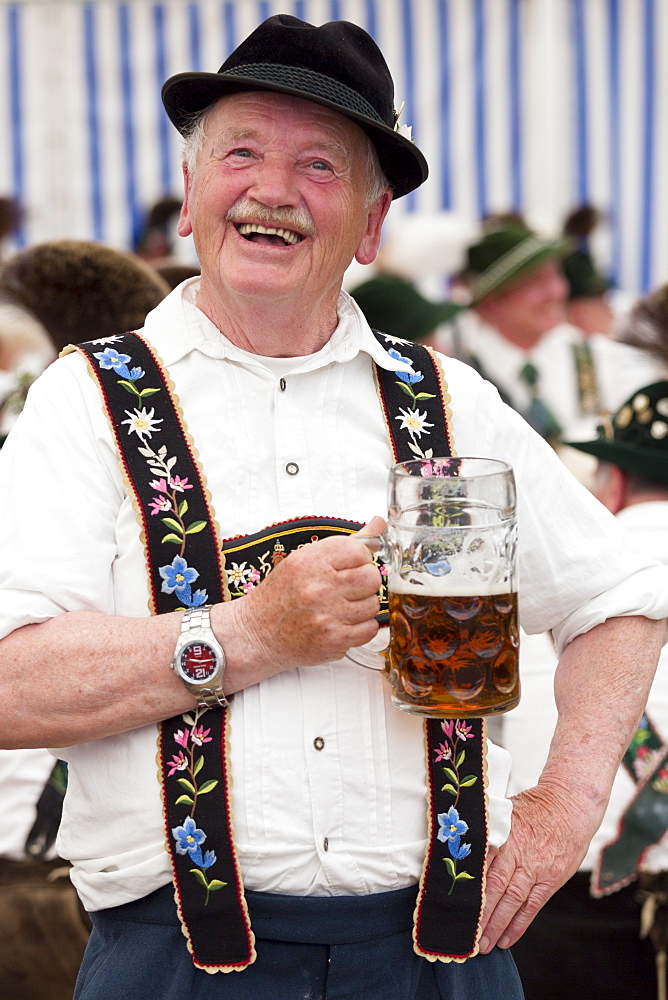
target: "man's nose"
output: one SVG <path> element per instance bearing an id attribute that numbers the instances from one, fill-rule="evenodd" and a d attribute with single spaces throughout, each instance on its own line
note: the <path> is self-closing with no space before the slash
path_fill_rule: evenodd
<path id="1" fill-rule="evenodd" d="M 293 164 L 280 157 L 266 156 L 258 166 L 255 172 L 252 185 L 248 190 L 248 196 L 269 207 L 275 208 L 286 205 L 296 207 L 300 201 L 300 195 L 297 189 L 297 179 Z"/>

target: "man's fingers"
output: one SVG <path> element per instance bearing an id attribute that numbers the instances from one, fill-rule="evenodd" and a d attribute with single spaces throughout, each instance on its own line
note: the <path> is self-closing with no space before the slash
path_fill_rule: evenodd
<path id="1" fill-rule="evenodd" d="M 503 948 L 511 947 L 521 936 L 552 893 L 545 884 L 532 884 L 532 879 L 525 873 L 519 872 L 508 885 L 503 895 L 492 911 L 488 909 L 489 901 L 486 905 L 480 942 L 480 952 L 485 955 L 496 945 Z"/>
<path id="2" fill-rule="evenodd" d="M 386 527 L 387 527 L 386 522 L 382 517 L 376 515 L 355 534 L 358 536 L 372 536 L 382 534 Z"/>

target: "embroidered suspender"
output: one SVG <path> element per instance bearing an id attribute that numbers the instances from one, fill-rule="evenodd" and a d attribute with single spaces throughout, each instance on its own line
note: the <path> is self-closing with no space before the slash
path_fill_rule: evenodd
<path id="1" fill-rule="evenodd" d="M 99 384 L 116 441 L 127 487 L 139 516 L 150 584 L 150 611 L 160 613 L 238 597 L 260 581 L 289 550 L 334 532 L 350 533 L 362 526 L 354 522 L 310 518 L 275 526 L 243 539 L 232 539 L 220 545 L 203 475 L 193 454 L 181 412 L 161 363 L 141 336 L 130 333 L 108 341 L 78 345 Z M 158 755 L 163 793 L 167 847 L 171 857 L 177 906 L 194 964 L 208 972 L 241 970 L 255 960 L 254 942 L 232 835 L 232 808 L 228 780 L 228 710 L 197 710 L 161 723 Z M 415 950 L 429 960 L 460 961 L 476 953 L 483 897 L 487 828 L 485 784 L 484 721 L 429 720 L 425 723 L 428 799 L 428 846 L 419 890 L 414 932 Z M 376 369 L 378 389 L 395 461 L 451 454 L 447 408 L 449 398 L 438 362 L 426 347 L 400 342 L 407 359 L 393 349 L 389 353 L 412 364 L 414 375 Z M 244 551 L 244 570 L 224 573 L 225 556 Z M 429 452 L 423 452 L 419 439 L 427 427 L 431 427 Z M 143 405 L 150 396 L 153 407 Z"/>
<path id="2" fill-rule="evenodd" d="M 642 859 L 647 850 L 663 838 L 668 828 L 668 745 L 664 744 L 647 715 L 643 715 L 639 726 L 623 759 L 623 763 L 637 787 L 635 795 L 620 820 L 617 837 L 602 849 L 591 878 L 591 895 L 597 897 L 612 894 L 632 882 L 637 876 Z"/>

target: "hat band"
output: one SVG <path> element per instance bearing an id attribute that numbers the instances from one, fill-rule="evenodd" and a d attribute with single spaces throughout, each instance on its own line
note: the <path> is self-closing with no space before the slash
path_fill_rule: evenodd
<path id="1" fill-rule="evenodd" d="M 389 128 L 374 108 L 354 90 L 334 79 L 306 68 L 264 63 L 258 64 L 241 64 L 219 75 L 224 76 L 240 76 L 293 88 L 339 105 Z"/>
<path id="2" fill-rule="evenodd" d="M 471 284 L 470 289 L 474 301 L 481 299 L 534 256 L 549 247 L 540 237 L 532 236 L 517 245 L 503 255 L 485 272 Z"/>

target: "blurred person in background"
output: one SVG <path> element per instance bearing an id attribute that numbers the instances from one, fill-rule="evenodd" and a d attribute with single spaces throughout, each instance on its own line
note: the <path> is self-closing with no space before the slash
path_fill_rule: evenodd
<path id="1" fill-rule="evenodd" d="M 621 323 L 617 335 L 619 341 L 646 355 L 654 368 L 659 378 L 668 378 L 668 284 L 664 284 L 636 302 L 631 309 L 625 322 Z"/>
<path id="2" fill-rule="evenodd" d="M 533 232 L 520 220 L 509 215 L 487 219 L 483 236 L 468 248 L 461 282 L 470 295 L 470 307 L 456 317 L 441 346 L 469 363 L 496 385 L 503 398 L 554 446 L 572 472 L 587 484 L 594 465 L 562 442 L 584 439 L 594 434 L 599 419 L 615 410 L 638 383 L 654 378 L 654 369 L 646 355 L 602 336 L 597 338 L 595 348 L 590 350 L 585 335 L 566 321 L 569 287 L 562 265 L 571 252 L 573 244 L 565 238 L 551 239 Z"/>
<path id="3" fill-rule="evenodd" d="M 449 301 L 435 302 L 423 296 L 413 283 L 398 276 L 382 273 L 353 288 L 350 293 L 362 310 L 371 328 L 400 339 L 430 344 L 437 327 L 451 320 L 461 309 L 458 305 Z"/>
<path id="4" fill-rule="evenodd" d="M 0 199 L 0 261 L 4 257 L 7 243 L 16 235 L 22 223 L 24 215 L 23 207 L 17 198 L 9 196 L 2 196 Z"/>
<path id="5" fill-rule="evenodd" d="M 0 750 L 0 997 L 16 1000 L 70 1000 L 91 924 L 69 879 L 70 866 L 56 855 L 55 844 L 67 778 L 66 765 L 44 749 Z M 39 369 L 49 363 L 63 347 L 96 331 L 104 338 L 139 326 L 170 289 L 147 265 L 132 256 L 92 242 L 66 240 L 40 243 L 11 256 L 0 273 L 0 360 L 24 374 L 5 401 L 7 417 L 16 420 Z M 34 362 L 29 370 L 15 359 L 28 356 Z"/>
<path id="6" fill-rule="evenodd" d="M 564 237 L 573 242 L 573 249 L 562 259 L 562 268 L 568 284 L 568 295 L 566 307 L 566 320 L 587 337 L 598 334 L 608 337 L 612 335 L 615 318 L 615 314 L 610 301 L 611 282 L 597 265 L 589 245 L 591 234 L 600 221 L 600 213 L 593 207 L 584 205 L 570 213 L 564 225 Z"/>

